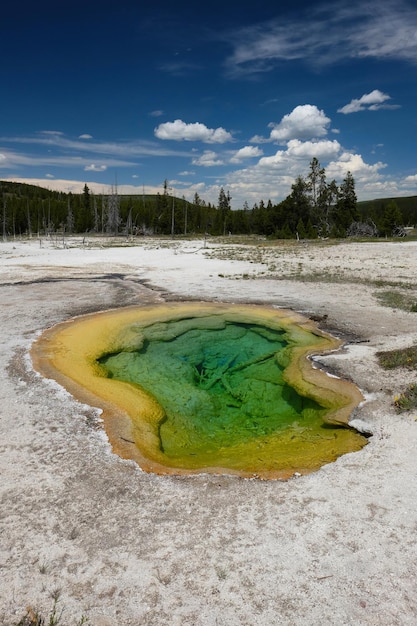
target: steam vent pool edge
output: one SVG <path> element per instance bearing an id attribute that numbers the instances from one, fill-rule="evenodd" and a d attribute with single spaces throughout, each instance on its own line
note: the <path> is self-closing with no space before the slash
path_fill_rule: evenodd
<path id="1" fill-rule="evenodd" d="M 316 470 L 346 453 L 360 450 L 368 442 L 365 437 L 348 426 L 351 413 L 363 399 L 359 389 L 352 383 L 328 375 L 312 365 L 309 356 L 335 350 L 341 346 L 341 341 L 318 329 L 313 322 L 292 311 L 257 305 L 240 305 L 192 302 L 188 303 L 170 303 L 149 307 L 130 307 L 102 312 L 71 319 L 46 330 L 32 346 L 33 366 L 44 376 L 55 380 L 80 401 L 101 409 L 105 429 L 114 452 L 123 458 L 135 460 L 142 470 L 159 474 L 184 475 L 202 473 L 229 474 L 266 479 L 287 479 L 296 473 L 305 474 Z"/>

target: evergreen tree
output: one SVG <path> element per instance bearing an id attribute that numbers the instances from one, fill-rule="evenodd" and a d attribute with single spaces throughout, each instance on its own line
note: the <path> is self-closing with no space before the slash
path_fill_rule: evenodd
<path id="1" fill-rule="evenodd" d="M 88 187 L 85 183 L 83 190 L 83 207 L 86 213 L 89 214 L 90 212 L 91 207 L 90 202 L 90 192 Z"/>
<path id="2" fill-rule="evenodd" d="M 339 188 L 338 198 L 335 213 L 335 219 L 339 228 L 347 231 L 351 224 L 360 220 L 359 213 L 357 207 L 357 199 L 355 189 L 355 181 L 350 171 L 348 171 L 346 176 Z"/>
<path id="3" fill-rule="evenodd" d="M 388 236 L 392 236 L 397 228 L 402 225 L 402 215 L 400 210 L 396 202 L 393 200 L 386 205 L 382 218 L 382 223 L 381 234 Z"/>
<path id="4" fill-rule="evenodd" d="M 228 218 L 229 213 L 231 209 L 230 203 L 231 199 L 229 192 L 225 192 L 222 186 L 219 193 L 218 204 L 218 210 L 220 218 L 221 229 L 223 233 L 223 237 L 226 233 L 226 229 Z"/>
<path id="5" fill-rule="evenodd" d="M 301 239 L 305 239 L 307 235 L 306 232 L 306 230 L 304 226 L 303 220 L 300 218 L 298 222 L 296 227 L 296 231 L 297 237 Z"/>
<path id="6" fill-rule="evenodd" d="M 285 218 L 283 222 L 280 226 L 280 230 L 286 224 L 295 237 L 297 223 L 301 220 L 305 224 L 312 214 L 313 204 L 310 194 L 310 184 L 302 176 L 298 176 L 292 186 L 292 191 L 289 197 L 282 203 L 282 207 L 285 211 Z"/>

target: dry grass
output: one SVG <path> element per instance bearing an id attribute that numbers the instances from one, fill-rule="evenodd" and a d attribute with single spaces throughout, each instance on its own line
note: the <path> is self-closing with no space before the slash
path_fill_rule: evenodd
<path id="1" fill-rule="evenodd" d="M 415 371 L 417 368 L 417 346 L 411 346 L 406 348 L 387 351 L 381 351 L 376 354 L 380 365 L 385 369 L 389 370 L 398 368 L 402 368 Z M 398 412 L 413 410 L 417 408 L 417 384 L 410 384 L 405 391 L 399 394 L 394 397 L 394 406 Z"/>

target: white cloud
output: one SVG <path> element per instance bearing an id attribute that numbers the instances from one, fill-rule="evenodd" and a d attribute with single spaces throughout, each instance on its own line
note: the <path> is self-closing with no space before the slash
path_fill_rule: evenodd
<path id="1" fill-rule="evenodd" d="M 269 125 L 272 129 L 270 136 L 270 140 L 283 143 L 291 139 L 310 139 L 325 136 L 327 133 L 327 129 L 331 121 L 325 114 L 323 110 L 319 110 L 315 105 L 306 104 L 295 107 L 291 113 L 285 115 L 279 124 L 271 123 Z"/>
<path id="2" fill-rule="evenodd" d="M 304 60 L 308 64 L 318 66 L 335 64 L 343 59 L 358 59 L 367 57 L 378 59 L 401 59 L 417 64 L 417 13 L 413 3 L 405 1 L 386 0 L 379 2 L 354 1 L 334 4 L 310 3 L 304 14 L 299 11 L 297 19 L 276 19 L 231 31 L 226 34 L 228 43 L 234 46 L 233 52 L 225 64 L 230 76 L 243 76 L 270 71 L 279 63 L 286 61 Z"/>
<path id="3" fill-rule="evenodd" d="M 413 174 L 415 175 L 410 175 L 406 177 L 404 179 L 406 183 L 412 183 L 417 184 L 417 174 Z"/>
<path id="4" fill-rule="evenodd" d="M 196 72 L 200 72 L 202 68 L 197 64 L 193 62 L 186 60 L 175 60 L 177 61 L 168 62 L 160 65 L 159 68 L 162 71 L 171 74 L 172 76 L 181 77 L 187 76 Z"/>
<path id="5" fill-rule="evenodd" d="M 107 155 L 120 156 L 124 159 L 129 158 L 135 158 L 139 156 L 173 156 L 177 157 L 181 156 L 186 157 L 191 155 L 188 151 L 175 149 L 162 148 L 160 144 L 156 142 L 145 140 L 140 140 L 104 142 L 95 141 L 91 142 L 70 139 L 64 136 L 63 133 L 55 131 L 42 131 L 40 134 L 32 136 L 24 136 L 0 137 L 0 140 L 5 143 L 29 144 L 42 145 L 59 149 L 78 151 L 91 154 Z M 124 161 L 120 161 L 121 166 Z M 126 160 L 124 163 L 129 164 Z"/>
<path id="6" fill-rule="evenodd" d="M 286 150 L 278 150 L 274 155 L 262 157 L 254 167 L 266 173 L 268 170 L 276 172 L 278 170 L 282 172 L 284 176 L 288 175 L 292 177 L 292 181 L 305 170 L 307 171 L 311 159 L 315 157 L 326 162 L 330 159 L 335 158 L 341 151 L 341 145 L 335 140 L 308 141 L 303 142 L 296 139 L 288 142 Z"/>
<path id="7" fill-rule="evenodd" d="M 289 156 L 308 158 L 311 159 L 315 157 L 319 159 L 328 159 L 336 156 L 341 151 L 341 146 L 337 140 L 308 141 L 302 142 L 297 139 L 293 139 L 287 143 L 287 151 Z"/>
<path id="8" fill-rule="evenodd" d="M 255 167 L 263 168 L 264 167 L 272 167 L 270 168 L 282 167 L 286 165 L 286 152 L 282 150 L 278 150 L 275 155 L 266 156 L 261 158 L 258 163 Z"/>
<path id="9" fill-rule="evenodd" d="M 271 139 L 270 138 L 266 138 L 260 135 L 255 135 L 250 140 L 249 139 L 250 143 L 255 143 L 259 144 L 266 143 L 270 143 Z"/>
<path id="10" fill-rule="evenodd" d="M 214 129 L 210 129 L 203 124 L 197 122 L 188 124 L 179 119 L 172 122 L 167 122 L 159 125 L 154 132 L 156 137 L 163 140 L 192 141 L 201 141 L 205 143 L 218 143 L 222 144 L 233 140 L 232 135 L 227 131 L 221 127 Z"/>
<path id="11" fill-rule="evenodd" d="M 93 164 L 88 165 L 83 169 L 86 171 L 102 172 L 107 170 L 107 166 L 102 164 L 103 165 L 98 165 L 93 163 Z"/>
<path id="12" fill-rule="evenodd" d="M 326 168 L 326 171 L 328 178 L 335 178 L 337 181 L 343 179 L 349 170 L 357 182 L 367 182 L 379 180 L 380 175 L 379 171 L 385 168 L 387 164 L 380 162 L 371 165 L 364 162 L 361 155 L 348 152 L 343 152 L 340 156 L 338 160 L 329 162 Z"/>
<path id="13" fill-rule="evenodd" d="M 82 134 L 77 138 L 82 139 L 88 140 L 93 138 L 93 136 L 89 134 Z"/>
<path id="14" fill-rule="evenodd" d="M 357 185 L 357 190 L 359 190 L 361 200 L 372 199 L 384 197 L 393 197 L 401 195 L 407 195 L 411 192 L 400 190 L 399 184 L 394 180 L 380 180 L 373 180 L 363 181 Z"/>
<path id="15" fill-rule="evenodd" d="M 162 110 L 155 110 L 153 111 L 152 111 L 148 114 L 152 117 L 159 117 L 163 115 L 164 113 L 164 111 Z"/>
<path id="16" fill-rule="evenodd" d="M 230 160 L 231 163 L 239 163 L 243 160 L 249 158 L 258 157 L 263 155 L 263 151 L 259 148 L 254 146 L 245 146 L 237 151 L 234 155 Z"/>
<path id="17" fill-rule="evenodd" d="M 3 158 L 1 161 L 2 168 L 25 167 L 54 167 L 81 168 L 88 170 L 97 171 L 103 171 L 96 168 L 119 167 L 130 167 L 133 165 L 132 161 L 126 161 L 116 158 L 110 158 L 102 159 L 103 163 L 99 166 L 91 163 L 91 158 L 86 158 L 77 154 L 53 154 L 49 149 L 47 154 L 36 154 L 13 151 L 4 151 Z"/>
<path id="18" fill-rule="evenodd" d="M 278 150 L 274 155 L 262 157 L 254 167 L 264 171 L 269 170 L 281 170 L 283 174 L 293 176 L 292 180 L 308 168 L 309 163 L 313 157 L 323 160 L 327 162 L 330 158 L 334 158 L 341 152 L 341 145 L 335 140 L 308 141 L 303 142 L 296 139 L 288 142 L 286 150 Z"/>
<path id="19" fill-rule="evenodd" d="M 205 167 L 209 167 L 221 165 L 225 164 L 221 159 L 217 158 L 217 154 L 213 151 L 204 151 L 204 153 L 198 157 L 192 158 L 192 164 Z"/>
<path id="20" fill-rule="evenodd" d="M 44 131 L 40 131 L 41 136 L 42 135 L 51 136 L 53 137 L 54 136 L 59 137 L 64 135 L 65 134 L 61 131 L 47 130 L 42 130 Z"/>
<path id="21" fill-rule="evenodd" d="M 339 142 L 330 140 L 308 141 L 290 140 L 285 148 L 277 150 L 275 154 L 261 157 L 257 163 L 252 166 L 236 170 L 227 174 L 222 184 L 231 192 L 233 206 L 237 208 L 247 199 L 249 205 L 260 202 L 261 197 L 265 202 L 270 199 L 274 202 L 279 202 L 291 193 L 291 186 L 299 175 L 306 177 L 308 173 L 311 159 L 315 156 L 320 160 L 321 166 L 325 168 L 327 180 L 335 179 L 338 184 L 342 182 L 349 170 L 354 177 L 358 199 L 371 199 L 385 194 L 392 195 L 395 187 L 395 183 L 383 177 L 381 171 L 386 167 L 385 163 L 379 162 L 372 164 L 366 163 L 360 154 L 351 153 L 343 149 Z"/>
<path id="22" fill-rule="evenodd" d="M 383 108 L 387 109 L 388 108 L 392 109 L 400 107 L 398 105 L 393 105 L 383 104 L 392 97 L 378 90 L 373 90 L 372 92 L 363 95 L 358 99 L 352 99 L 352 101 L 338 110 L 339 113 L 348 114 L 366 110 L 372 110 L 374 111 Z"/>

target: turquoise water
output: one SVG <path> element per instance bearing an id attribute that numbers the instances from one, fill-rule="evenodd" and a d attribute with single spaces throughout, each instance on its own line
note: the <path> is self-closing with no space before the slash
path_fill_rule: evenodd
<path id="1" fill-rule="evenodd" d="M 108 377 L 134 383 L 153 396 L 164 409 L 165 415 L 159 426 L 160 449 L 170 459 L 180 459 L 193 457 L 216 458 L 217 453 L 224 454 L 225 449 L 234 448 L 254 439 L 261 441 L 269 435 L 291 429 L 295 432 L 311 431 L 315 437 L 322 424 L 323 408 L 313 400 L 301 396 L 282 380 L 282 368 L 277 357 L 287 345 L 284 331 L 255 324 L 231 322 L 217 315 L 203 318 L 191 318 L 153 324 L 138 328 L 137 348 L 103 356 L 98 362 L 104 367 Z"/>

